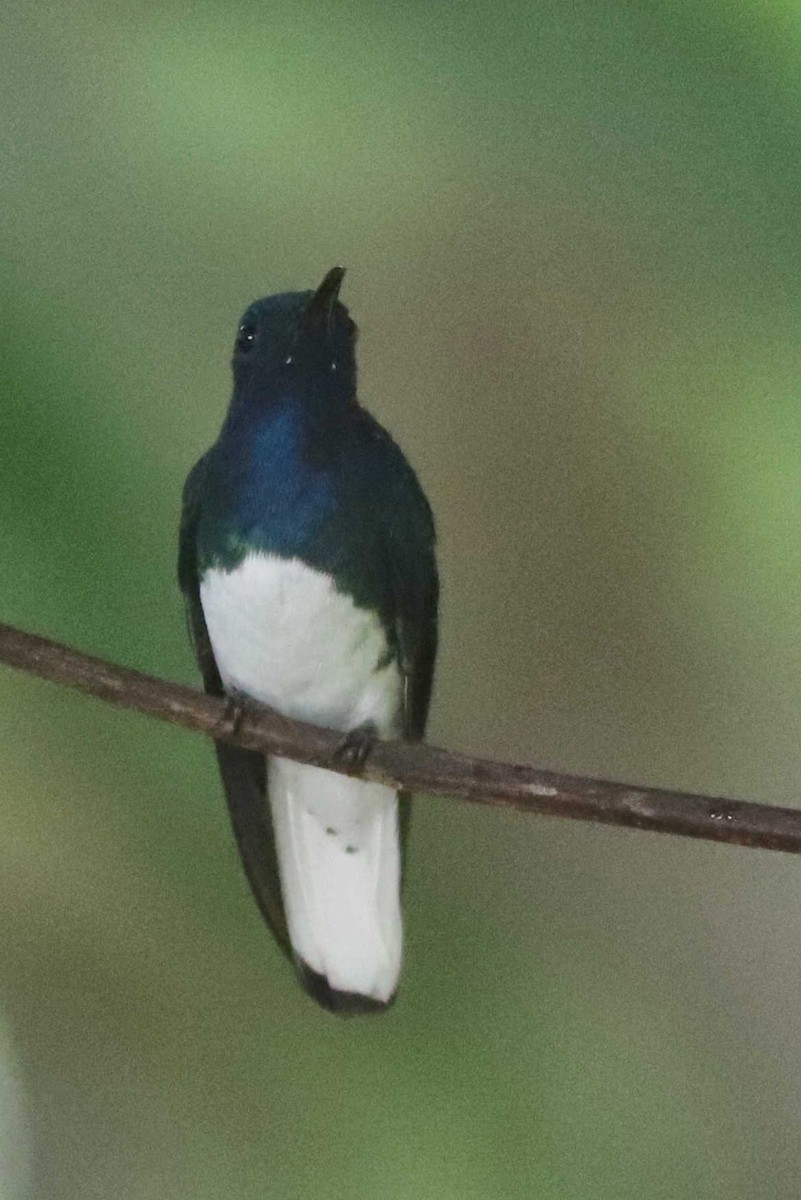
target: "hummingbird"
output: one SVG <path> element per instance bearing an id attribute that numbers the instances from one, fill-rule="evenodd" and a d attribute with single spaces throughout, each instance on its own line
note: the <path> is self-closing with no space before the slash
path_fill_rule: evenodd
<path id="1" fill-rule="evenodd" d="M 233 391 L 219 437 L 189 472 L 183 491 L 178 570 L 192 641 L 206 692 L 245 706 L 250 699 L 287 715 L 342 732 L 342 753 L 359 762 L 377 738 L 423 739 L 437 650 L 438 581 L 433 515 L 417 477 L 399 447 L 357 398 L 356 326 L 339 297 L 345 268 L 333 267 L 314 291 L 273 294 L 251 304 L 238 324 L 233 353 Z M 383 1011 L 397 992 L 402 957 L 401 883 L 410 798 L 387 786 L 218 742 L 215 750 L 241 860 L 261 914 L 310 995 L 325 1009 L 343 1015 Z"/>

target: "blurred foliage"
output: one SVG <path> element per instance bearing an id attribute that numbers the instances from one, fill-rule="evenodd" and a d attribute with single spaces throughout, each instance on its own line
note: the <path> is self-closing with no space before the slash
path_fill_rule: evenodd
<path id="1" fill-rule="evenodd" d="M 792 804 L 801 770 L 800 456 L 801 27 L 798 6 L 756 0 L 465 4 L 117 3 L 6 5 L 0 49 L 3 263 L 0 617 L 121 661 L 186 681 L 195 679 L 173 576 L 178 498 L 185 471 L 213 437 L 226 404 L 231 333 L 245 304 L 267 291 L 312 286 L 335 261 L 349 265 L 344 295 L 361 327 L 362 396 L 415 462 L 438 515 L 444 584 L 442 653 L 431 736 L 450 745 L 650 782 Z M 409 862 L 406 978 L 396 1010 L 380 1021 L 336 1024 L 302 996 L 261 926 L 239 869 L 209 748 L 199 740 L 5 672 L 0 677 L 4 833 L 0 839 L 0 999 L 3 1011 L 0 1165 L 2 1200 L 413 1198 L 497 1200 L 751 1200 L 798 1196 L 801 1089 L 801 878 L 792 859 L 479 811 L 421 798 Z"/>

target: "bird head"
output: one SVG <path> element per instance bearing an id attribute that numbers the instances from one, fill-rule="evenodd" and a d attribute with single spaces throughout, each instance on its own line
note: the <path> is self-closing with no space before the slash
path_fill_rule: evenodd
<path id="1" fill-rule="evenodd" d="M 357 330 L 345 306 L 338 298 L 345 270 L 338 265 L 329 271 L 315 291 L 271 295 L 253 303 L 242 317 L 236 335 L 232 365 L 236 384 L 249 390 L 253 387 L 290 385 L 293 377 L 318 384 L 324 378 L 339 390 L 343 387 L 350 391 L 355 390 L 355 346 Z"/>

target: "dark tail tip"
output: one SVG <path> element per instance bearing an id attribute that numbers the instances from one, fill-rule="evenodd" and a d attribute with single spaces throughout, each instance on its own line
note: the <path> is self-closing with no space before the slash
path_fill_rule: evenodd
<path id="1" fill-rule="evenodd" d="M 297 960 L 297 970 L 301 983 L 310 996 L 324 1009 L 339 1016 L 369 1015 L 386 1011 L 394 1003 L 395 993 L 386 1002 L 357 993 L 340 991 L 332 988 L 326 977 L 315 971 L 301 960 Z"/>

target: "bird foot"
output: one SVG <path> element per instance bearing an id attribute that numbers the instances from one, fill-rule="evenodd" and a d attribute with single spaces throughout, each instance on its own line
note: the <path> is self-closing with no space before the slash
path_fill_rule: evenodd
<path id="1" fill-rule="evenodd" d="M 371 721 L 348 732 L 335 751 L 335 759 L 352 770 L 357 772 L 362 769 L 378 737 L 377 730 Z"/>
<path id="2" fill-rule="evenodd" d="M 225 705 L 223 713 L 218 723 L 218 733 L 229 736 L 236 736 L 239 732 L 247 710 L 247 702 L 245 697 L 238 693 L 228 693 L 225 698 Z"/>

